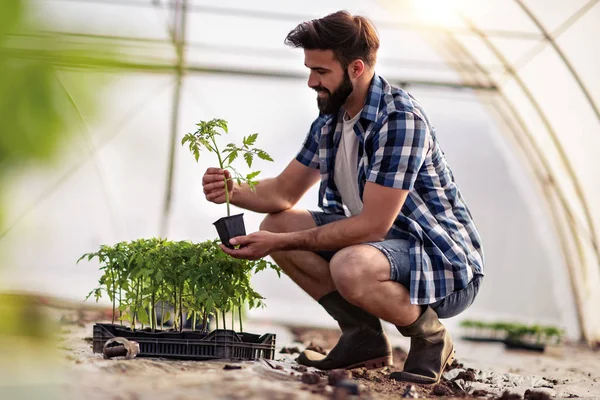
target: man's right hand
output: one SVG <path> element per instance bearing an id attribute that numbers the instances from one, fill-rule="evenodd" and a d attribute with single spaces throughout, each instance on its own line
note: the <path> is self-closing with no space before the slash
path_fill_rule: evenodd
<path id="1" fill-rule="evenodd" d="M 208 168 L 205 173 L 202 181 L 204 194 L 207 200 L 217 204 L 222 204 L 226 202 L 226 198 L 224 180 L 225 177 L 227 180 L 229 196 L 229 201 L 231 202 L 233 191 L 234 183 L 228 170 L 224 170 L 217 168 Z"/>

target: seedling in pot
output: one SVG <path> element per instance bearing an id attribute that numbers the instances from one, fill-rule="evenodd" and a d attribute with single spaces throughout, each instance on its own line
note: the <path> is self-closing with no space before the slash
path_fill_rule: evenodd
<path id="1" fill-rule="evenodd" d="M 235 180 L 240 185 L 245 181 L 254 192 L 257 183 L 256 179 L 260 171 L 251 172 L 246 175 L 239 173 L 232 165 L 235 160 L 242 156 L 250 169 L 255 156 L 266 161 L 274 161 L 264 150 L 252 147 L 258 138 L 258 132 L 243 138 L 241 147 L 231 142 L 220 150 L 215 137 L 228 133 L 227 121 L 220 119 L 213 119 L 209 121 L 201 121 L 195 125 L 199 128 L 193 133 L 186 134 L 182 140 L 182 145 L 187 143 L 197 162 L 203 148 L 216 154 L 220 169 L 229 171 L 232 177 L 228 179 L 224 176 L 223 181 L 225 192 L 225 199 L 227 207 L 227 216 L 214 222 L 222 243 L 228 247 L 233 248 L 229 241 L 233 237 L 246 235 L 243 214 L 231 216 L 230 207 L 230 195 L 228 185 L 228 180 Z"/>

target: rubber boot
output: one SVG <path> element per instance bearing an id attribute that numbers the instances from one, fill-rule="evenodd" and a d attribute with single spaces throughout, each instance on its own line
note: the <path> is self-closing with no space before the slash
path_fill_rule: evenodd
<path id="1" fill-rule="evenodd" d="M 322 297 L 319 302 L 324 308 L 339 324 L 342 334 L 337 344 L 326 356 L 310 350 L 306 350 L 300 354 L 296 361 L 300 364 L 324 370 L 339 369 L 348 369 L 360 367 L 365 367 L 370 369 L 384 367 L 392 364 L 392 350 L 388 340 L 382 328 L 379 318 L 350 303 L 340 295 L 337 290 Z"/>
<path id="2" fill-rule="evenodd" d="M 411 344 L 407 359 L 405 363 L 403 371 L 390 373 L 390 378 L 401 381 L 423 384 L 431 384 L 438 383 L 447 364 L 451 364 L 454 358 L 454 351 L 452 339 L 446 329 L 440 322 L 436 313 L 432 308 L 427 307 L 425 311 L 412 325 L 405 327 L 397 327 L 401 334 L 411 338 Z"/>

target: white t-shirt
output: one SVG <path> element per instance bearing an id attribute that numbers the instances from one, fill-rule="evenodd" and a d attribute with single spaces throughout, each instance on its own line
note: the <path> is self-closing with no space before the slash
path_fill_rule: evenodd
<path id="1" fill-rule="evenodd" d="M 344 113 L 341 140 L 336 155 L 334 171 L 334 181 L 341 196 L 343 204 L 345 205 L 352 216 L 357 215 L 362 211 L 363 204 L 359 194 L 358 179 L 358 139 L 353 130 L 354 125 L 360 117 L 361 112 L 358 112 L 356 116 L 351 119 L 347 119 L 349 114 Z"/>

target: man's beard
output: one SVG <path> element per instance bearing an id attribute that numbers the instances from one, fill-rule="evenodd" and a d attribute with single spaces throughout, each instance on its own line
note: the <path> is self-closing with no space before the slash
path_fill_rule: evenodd
<path id="1" fill-rule="evenodd" d="M 325 97 L 317 97 L 318 109 L 324 114 L 337 114 L 353 90 L 353 85 L 350 79 L 347 71 L 345 71 L 343 80 L 338 87 L 332 93 L 327 89 L 321 86 L 312 88 L 318 92 L 323 90 L 329 95 Z"/>

